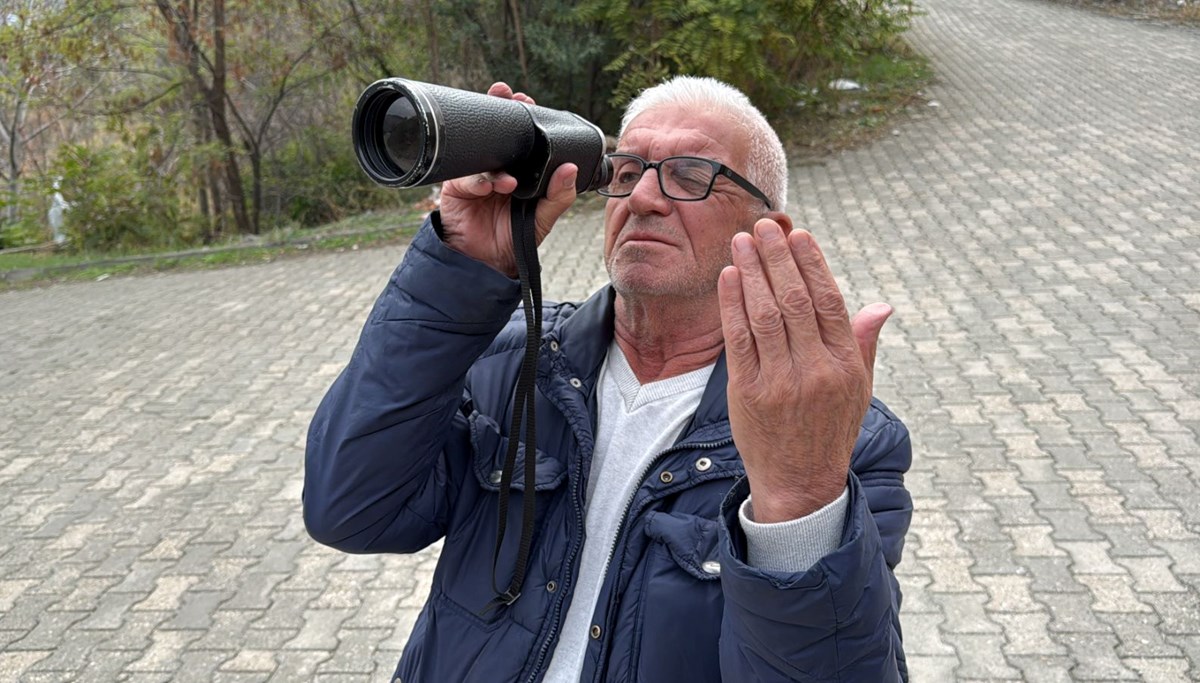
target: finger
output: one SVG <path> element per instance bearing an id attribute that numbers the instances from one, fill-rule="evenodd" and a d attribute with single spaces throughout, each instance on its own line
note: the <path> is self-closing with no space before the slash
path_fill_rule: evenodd
<path id="1" fill-rule="evenodd" d="M 487 92 L 488 95 L 509 99 L 513 98 L 514 93 L 511 87 L 507 84 L 503 82 L 496 82 L 490 86 Z"/>
<path id="2" fill-rule="evenodd" d="M 547 187 L 547 194 L 537 205 L 535 212 L 535 222 L 537 238 L 539 244 L 549 233 L 555 223 L 574 201 L 576 197 L 576 182 L 579 168 L 574 164 L 568 163 L 560 166 L 553 173 Z"/>
<path id="3" fill-rule="evenodd" d="M 517 181 L 513 176 L 500 172 L 494 173 L 484 173 L 451 180 L 444 183 L 442 191 L 443 195 L 465 199 L 485 197 L 494 193 L 505 194 L 511 194 L 517 188 Z"/>
<path id="4" fill-rule="evenodd" d="M 879 336 L 883 326 L 895 310 L 887 303 L 876 303 L 865 307 L 856 314 L 851 323 L 855 339 L 868 375 L 869 382 L 873 387 L 874 368 Z"/>
<path id="5" fill-rule="evenodd" d="M 756 347 L 744 303 L 742 283 L 738 269 L 733 266 L 728 266 L 721 272 L 718 282 L 718 293 L 728 372 L 731 381 L 741 381 L 758 377 L 760 369 Z"/>
<path id="6" fill-rule="evenodd" d="M 791 359 L 786 330 L 752 236 L 745 233 L 737 233 L 732 240 L 733 263 L 739 271 L 745 308 L 757 350 L 759 364 L 768 372 L 785 364 L 791 364 Z"/>
<path id="7" fill-rule="evenodd" d="M 518 101 L 532 105 L 537 104 L 533 98 L 522 92 L 520 92 L 513 95 L 512 99 Z"/>
<path id="8" fill-rule="evenodd" d="M 807 286 L 821 336 L 830 352 L 844 360 L 851 358 L 857 350 L 843 296 L 818 246 L 810 233 L 804 230 L 797 230 L 790 235 L 788 240 L 794 259 Z"/>
<path id="9" fill-rule="evenodd" d="M 755 225 L 754 229 L 759 256 L 765 268 L 775 302 L 781 314 L 786 332 L 790 351 L 797 360 L 824 357 L 826 352 L 818 326 L 807 284 L 801 274 L 781 226 L 775 220 L 761 219 Z"/>

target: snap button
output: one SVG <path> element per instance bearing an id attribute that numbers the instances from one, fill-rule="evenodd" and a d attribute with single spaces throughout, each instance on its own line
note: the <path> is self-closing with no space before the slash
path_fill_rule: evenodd
<path id="1" fill-rule="evenodd" d="M 551 340 L 549 344 L 551 351 L 556 352 L 559 350 L 559 345 L 557 341 L 553 340 Z"/>
<path id="2" fill-rule="evenodd" d="M 552 593 L 556 591 L 557 585 L 555 581 L 551 580 L 546 585 L 546 590 Z"/>
<path id="3" fill-rule="evenodd" d="M 701 568 L 707 573 L 713 575 L 721 575 L 721 566 L 719 562 L 715 561 L 707 561 L 702 563 Z"/>
<path id="4" fill-rule="evenodd" d="M 493 470 L 489 475 L 489 482 L 494 485 L 498 485 L 502 480 L 502 470 Z"/>
<path id="5" fill-rule="evenodd" d="M 582 382 L 577 378 L 572 377 L 569 382 L 571 386 L 577 389 L 582 386 Z"/>
<path id="6" fill-rule="evenodd" d="M 702 472 L 706 471 L 711 468 L 712 463 L 710 459 L 706 457 L 702 457 L 696 461 L 695 466 L 697 470 Z"/>
<path id="7" fill-rule="evenodd" d="M 660 480 L 665 484 L 670 484 L 673 480 L 673 474 L 669 471 L 663 471 L 660 475 Z"/>
<path id="8" fill-rule="evenodd" d="M 593 624 L 590 629 L 590 635 L 592 639 L 597 639 L 597 640 L 601 637 L 602 631 L 600 626 Z"/>

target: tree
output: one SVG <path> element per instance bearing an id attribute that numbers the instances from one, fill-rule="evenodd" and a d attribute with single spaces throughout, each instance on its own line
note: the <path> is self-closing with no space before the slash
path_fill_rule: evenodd
<path id="1" fill-rule="evenodd" d="M 222 149 L 225 190 L 228 194 L 238 232 L 253 233 L 253 226 L 247 208 L 235 146 L 229 121 L 227 95 L 227 82 L 225 0 L 211 0 L 211 12 L 207 18 L 211 28 L 204 32 L 199 25 L 205 20 L 201 0 L 193 0 L 190 4 L 185 0 L 155 0 L 155 4 L 163 20 L 173 56 L 181 62 L 194 89 L 207 110 L 215 139 Z M 201 40 L 211 41 L 211 56 L 205 52 Z"/>
<path id="2" fill-rule="evenodd" d="M 72 109 L 60 104 L 68 98 L 77 105 L 88 100 L 97 92 L 98 86 L 79 78 L 80 71 L 89 62 L 103 57 L 106 48 L 87 39 L 82 27 L 108 9 L 107 2 L 98 2 L 90 7 L 83 4 L 45 0 L 0 0 L 0 142 L 4 146 L 0 174 L 6 186 L 4 222 L 11 223 L 20 218 L 22 183 L 27 167 L 30 148 L 69 115 Z"/>

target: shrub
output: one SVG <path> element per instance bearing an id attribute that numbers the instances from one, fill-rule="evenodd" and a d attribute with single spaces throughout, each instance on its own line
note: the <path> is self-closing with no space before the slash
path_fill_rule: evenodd
<path id="1" fill-rule="evenodd" d="M 173 178 L 159 174 L 140 151 L 114 146 L 89 147 L 82 145 L 63 145 L 59 150 L 56 173 L 62 178 L 61 191 L 70 205 L 65 221 L 65 230 L 73 249 L 88 251 L 115 251 L 184 246 L 195 242 L 199 236 L 196 224 L 181 209 L 177 188 Z"/>
<path id="2" fill-rule="evenodd" d="M 806 93 L 831 67 L 851 63 L 869 51 L 885 45 L 906 29 L 912 10 L 912 0 L 685 0 L 681 2 L 654 1 L 634 4 L 625 0 L 590 0 L 580 7 L 583 20 L 599 20 L 609 27 L 615 40 L 625 47 L 606 68 L 623 73 L 613 93 L 613 104 L 624 105 L 642 89 L 672 75 L 683 74 L 712 76 L 741 89 L 768 115 L 783 111 Z"/>
<path id="3" fill-rule="evenodd" d="M 368 210 L 403 206 L 416 197 L 428 194 L 428 189 L 405 191 L 383 188 L 372 182 L 361 169 L 354 154 L 348 129 L 337 130 L 323 126 L 313 126 L 298 132 L 274 155 L 269 164 L 264 193 L 264 218 L 277 225 L 292 223 L 307 227 L 315 226 Z"/>

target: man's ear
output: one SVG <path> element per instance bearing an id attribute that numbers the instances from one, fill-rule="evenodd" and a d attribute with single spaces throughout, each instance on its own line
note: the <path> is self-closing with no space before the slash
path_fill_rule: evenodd
<path id="1" fill-rule="evenodd" d="M 788 215 L 782 212 L 771 210 L 766 213 L 762 218 L 768 218 L 778 223 L 781 227 L 785 235 L 791 232 L 794 228 L 792 220 Z"/>

